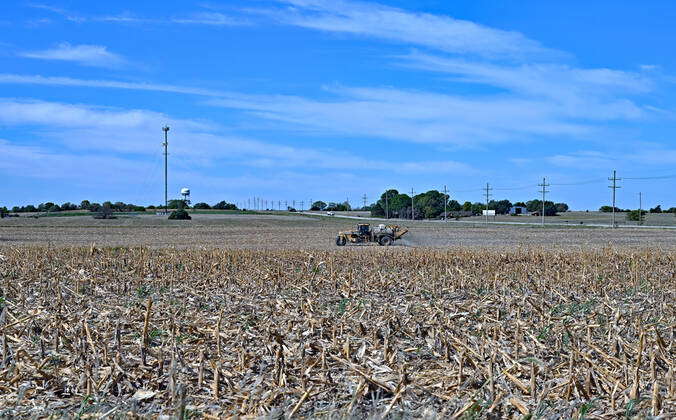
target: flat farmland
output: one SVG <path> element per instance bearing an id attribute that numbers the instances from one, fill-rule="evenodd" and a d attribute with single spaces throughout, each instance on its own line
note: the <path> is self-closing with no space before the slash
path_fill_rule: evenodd
<path id="1" fill-rule="evenodd" d="M 315 216 L 274 214 L 248 215 L 229 214 L 194 214 L 192 221 L 170 221 L 163 217 L 154 215 L 124 216 L 111 220 L 96 220 L 89 216 L 25 218 L 8 218 L 0 220 L 0 244 L 15 246 L 21 245 L 78 246 L 134 246 L 190 248 L 199 247 L 237 249 L 311 249 L 322 250 L 337 249 L 333 240 L 338 230 L 352 230 L 360 220 Z M 594 248 L 612 246 L 671 249 L 676 248 L 676 229 L 609 229 L 605 228 L 520 226 L 447 223 L 434 223 L 415 221 L 394 221 L 410 228 L 410 233 L 396 244 L 396 248 L 430 247 L 437 248 L 454 247 L 495 248 L 506 249 L 535 246 L 547 248 Z"/>
<path id="2" fill-rule="evenodd" d="M 0 418 L 39 418 L 43 417 L 178 418 L 491 418 L 673 418 L 676 414 L 675 346 L 676 230 L 661 229 L 618 229 L 405 222 L 411 233 L 393 247 L 333 245 L 336 231 L 355 228 L 356 219 L 280 214 L 211 214 L 195 214 L 192 221 L 170 221 L 158 215 L 126 215 L 113 220 L 98 220 L 85 216 L 1 219 L 0 225 Z"/>

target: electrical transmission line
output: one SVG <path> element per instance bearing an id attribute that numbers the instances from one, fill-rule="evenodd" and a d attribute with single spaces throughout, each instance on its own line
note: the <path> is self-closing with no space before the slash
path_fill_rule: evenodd
<path id="1" fill-rule="evenodd" d="M 484 213 L 485 215 L 485 220 L 486 226 L 488 223 L 488 209 L 489 197 L 491 196 L 490 192 L 492 189 L 489 184 L 490 183 L 486 183 L 486 187 L 484 188 L 485 192 L 485 194 L 486 208 Z"/>
<path id="2" fill-rule="evenodd" d="M 617 178 L 616 174 L 616 170 L 613 170 L 613 174 L 612 178 L 608 178 L 608 180 L 612 181 L 612 185 L 608 187 L 612 189 L 612 227 L 615 228 L 616 226 L 615 210 L 616 206 L 616 190 L 621 187 L 616 185 L 617 181 L 622 179 L 621 178 Z"/>
<path id="3" fill-rule="evenodd" d="M 543 177 L 543 179 L 542 184 L 538 184 L 538 186 L 542 187 L 541 191 L 542 195 L 542 219 L 541 217 L 542 222 L 541 223 L 544 228 L 545 220 L 545 193 L 550 192 L 545 189 L 550 185 L 546 183 L 546 178 Z"/>
<path id="4" fill-rule="evenodd" d="M 446 185 L 444 185 L 444 222 L 448 221 L 447 220 L 447 204 L 449 196 L 448 195 L 448 191 Z"/>

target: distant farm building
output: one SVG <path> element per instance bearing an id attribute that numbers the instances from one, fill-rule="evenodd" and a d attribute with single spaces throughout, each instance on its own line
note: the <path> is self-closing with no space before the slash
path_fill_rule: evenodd
<path id="1" fill-rule="evenodd" d="M 509 211 L 510 216 L 511 215 L 530 215 L 526 207 L 522 206 L 512 206 Z"/>

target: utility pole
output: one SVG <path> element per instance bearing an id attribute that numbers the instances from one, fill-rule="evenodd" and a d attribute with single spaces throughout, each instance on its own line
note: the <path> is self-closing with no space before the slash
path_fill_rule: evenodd
<path id="1" fill-rule="evenodd" d="M 639 219 L 638 224 L 641 225 L 643 224 L 642 205 L 642 192 L 639 192 Z"/>
<path id="2" fill-rule="evenodd" d="M 446 223 L 447 219 L 447 212 L 448 192 L 447 187 L 448 186 L 444 185 L 444 220 Z"/>
<path id="3" fill-rule="evenodd" d="M 486 226 L 488 223 L 488 206 L 490 194 L 490 192 L 492 189 L 489 185 L 489 183 L 487 183 L 485 188 L 485 201 L 486 203 L 485 220 Z"/>
<path id="4" fill-rule="evenodd" d="M 361 209 L 365 209 L 366 208 L 367 196 L 365 193 L 362 198 L 363 202 L 363 208 Z"/>
<path id="5" fill-rule="evenodd" d="M 294 199 L 292 202 L 292 206 L 295 210 L 296 205 L 296 201 Z"/>
<path id="6" fill-rule="evenodd" d="M 541 183 L 537 185 L 542 187 L 541 194 L 542 192 L 542 221 L 541 223 L 544 228 L 545 222 L 545 194 L 550 191 L 545 190 L 547 189 L 545 188 L 551 185 L 546 183 L 546 178 L 543 177 L 542 185 Z"/>
<path id="7" fill-rule="evenodd" d="M 300 201 L 300 208 L 301 212 L 304 211 L 304 201 Z"/>
<path id="8" fill-rule="evenodd" d="M 608 180 L 612 181 L 612 186 L 608 187 L 612 189 L 612 228 L 616 228 L 615 210 L 616 206 L 616 190 L 621 187 L 617 186 L 616 183 L 619 180 L 621 180 L 621 178 L 617 178 L 616 174 L 616 170 L 613 170 L 613 176 L 612 178 L 608 178 Z"/>
<path id="9" fill-rule="evenodd" d="M 164 144 L 163 142 L 164 150 L 164 160 L 165 166 L 164 170 L 165 192 L 165 214 L 168 213 L 168 133 L 170 129 L 169 126 L 164 126 L 162 129 L 164 133 Z"/>
<path id="10" fill-rule="evenodd" d="M 385 195 L 385 207 L 386 219 L 389 219 L 389 215 L 388 200 L 389 192 L 390 191 L 386 190 Z"/>
<path id="11" fill-rule="evenodd" d="M 411 192 L 411 201 L 412 205 L 411 214 L 411 220 L 414 220 L 414 216 L 415 212 L 414 207 L 414 190 L 412 187 Z"/>

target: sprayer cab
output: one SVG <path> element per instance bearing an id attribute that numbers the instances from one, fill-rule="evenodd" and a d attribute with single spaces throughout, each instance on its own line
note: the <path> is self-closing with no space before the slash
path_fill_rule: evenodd
<path id="1" fill-rule="evenodd" d="M 389 225 L 381 224 L 373 228 L 368 224 L 358 224 L 356 230 L 339 232 L 336 238 L 336 246 L 345 246 L 348 242 L 353 244 L 362 243 L 368 243 L 375 242 L 382 246 L 389 246 L 408 232 L 408 229 L 397 225 Z"/>

